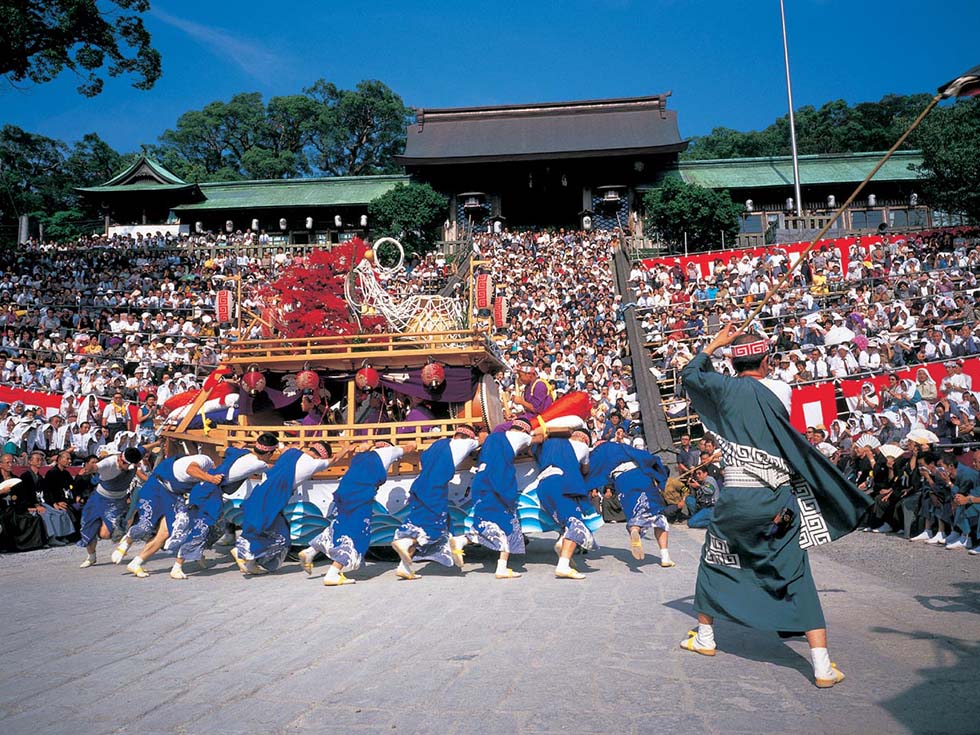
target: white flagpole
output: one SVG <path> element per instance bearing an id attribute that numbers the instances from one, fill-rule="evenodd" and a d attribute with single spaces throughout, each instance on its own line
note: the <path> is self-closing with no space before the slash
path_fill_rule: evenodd
<path id="1" fill-rule="evenodd" d="M 784 5 L 784 0 L 780 0 L 780 8 L 786 80 L 791 138 L 791 144 L 794 184 L 796 211 L 797 217 L 803 217 L 797 143 L 795 124 L 794 107 L 792 93 L 788 47 Z"/>

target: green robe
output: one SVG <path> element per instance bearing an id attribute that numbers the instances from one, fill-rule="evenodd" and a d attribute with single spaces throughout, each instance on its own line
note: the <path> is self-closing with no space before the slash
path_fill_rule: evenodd
<path id="1" fill-rule="evenodd" d="M 724 617 L 757 629 L 795 632 L 825 627 L 805 548 L 840 538 L 855 529 L 871 502 L 791 425 L 787 411 L 773 391 L 754 378 L 722 376 L 714 371 L 709 356 L 701 352 L 682 371 L 683 386 L 706 428 L 718 436 L 725 464 L 725 486 L 714 509 L 702 551 L 695 597 L 695 610 L 700 613 Z M 776 515 L 786 507 L 795 510 L 794 521 L 785 533 L 772 538 L 766 535 Z"/>

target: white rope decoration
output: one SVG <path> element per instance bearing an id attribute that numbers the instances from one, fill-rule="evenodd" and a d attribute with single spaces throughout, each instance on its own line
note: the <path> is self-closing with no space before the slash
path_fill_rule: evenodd
<path id="1" fill-rule="evenodd" d="M 393 238 L 385 237 L 374 242 L 375 259 L 373 263 L 364 258 L 354 267 L 345 282 L 345 297 L 356 317 L 365 316 L 367 309 L 372 309 L 385 318 L 391 328 L 398 332 L 424 332 L 462 329 L 465 324 L 464 306 L 461 300 L 439 296 L 414 294 L 399 303 L 382 287 L 382 279 L 392 278 L 403 270 L 404 250 L 400 242 Z M 397 263 L 389 267 L 384 267 L 377 263 L 377 247 L 384 243 L 391 243 L 398 249 L 399 255 Z"/>

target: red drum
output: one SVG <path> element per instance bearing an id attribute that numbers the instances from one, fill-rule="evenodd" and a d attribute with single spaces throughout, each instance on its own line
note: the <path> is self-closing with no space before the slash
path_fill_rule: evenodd
<path id="1" fill-rule="evenodd" d="M 494 326 L 497 328 L 501 328 L 506 327 L 508 323 L 509 313 L 508 303 L 506 298 L 501 297 L 494 300 L 493 309 Z"/>
<path id="2" fill-rule="evenodd" d="M 491 308 L 493 298 L 494 288 L 490 275 L 482 274 L 475 277 L 475 307 L 478 309 L 487 309 Z"/>

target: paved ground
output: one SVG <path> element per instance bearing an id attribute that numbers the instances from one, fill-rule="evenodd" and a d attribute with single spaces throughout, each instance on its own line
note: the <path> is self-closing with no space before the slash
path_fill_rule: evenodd
<path id="1" fill-rule="evenodd" d="M 75 568 L 83 553 L 73 547 L 0 558 L 0 732 L 6 735 L 127 733 L 201 735 L 248 733 L 642 733 L 665 732 L 752 733 L 980 733 L 977 685 L 980 674 L 980 557 L 857 533 L 811 556 L 830 626 L 832 657 L 848 675 L 847 681 L 827 692 L 813 687 L 805 644 L 720 623 L 716 629 L 721 654 L 709 660 L 676 647 L 689 626 L 700 533 L 684 528 L 671 533 L 676 569 L 662 570 L 652 557 L 637 565 L 629 556 L 623 526 L 601 528 L 602 555 L 578 563 L 588 577 L 583 583 L 552 579 L 550 541 L 533 540 L 521 580 L 496 581 L 475 554 L 463 579 L 453 570 L 432 569 L 418 583 L 395 580 L 392 564 L 370 563 L 355 586 L 328 590 L 290 564 L 279 574 L 244 581 L 225 555 L 216 567 L 181 583 L 166 578 L 167 560 L 151 562 L 152 577 L 140 581 L 105 563 L 84 572 Z"/>

